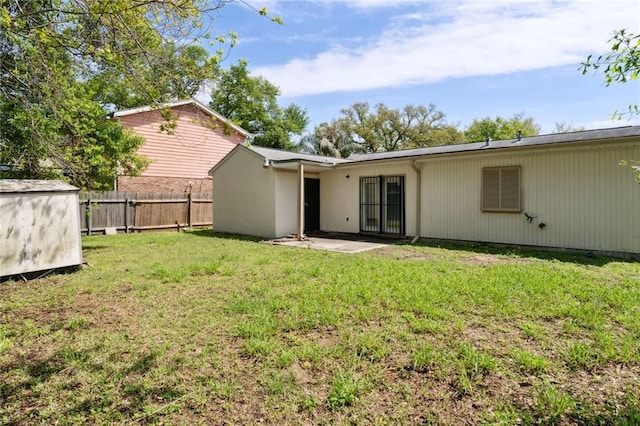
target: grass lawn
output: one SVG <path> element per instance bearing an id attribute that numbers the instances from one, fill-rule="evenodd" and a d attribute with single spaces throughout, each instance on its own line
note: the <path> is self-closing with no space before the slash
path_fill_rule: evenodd
<path id="1" fill-rule="evenodd" d="M 86 267 L 74 274 L 52 275 L 35 281 L 0 283 L 0 424 L 158 423 L 163 424 L 513 424 L 640 424 L 640 264 L 604 258 L 421 245 L 403 245 L 352 255 L 268 245 L 231 237 L 211 237 L 209 231 L 86 237 L 83 242 Z"/>

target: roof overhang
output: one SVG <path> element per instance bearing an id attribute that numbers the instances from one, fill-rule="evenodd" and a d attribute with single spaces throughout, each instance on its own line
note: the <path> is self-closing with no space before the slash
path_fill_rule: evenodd
<path id="1" fill-rule="evenodd" d="M 173 108 L 188 105 L 192 105 L 208 115 L 214 117 L 246 138 L 252 137 L 252 134 L 229 120 L 229 119 L 216 112 L 194 99 L 187 99 L 189 100 L 184 100 L 166 103 L 162 103 L 157 105 L 147 106 L 123 110 L 112 113 L 112 117 L 115 118 L 152 111 L 167 108 Z"/>
<path id="2" fill-rule="evenodd" d="M 305 171 L 317 173 L 327 171 L 335 168 L 336 163 L 329 163 L 317 162 L 306 160 L 288 160 L 284 161 L 270 161 L 270 165 L 277 170 L 297 170 L 300 163 L 304 166 Z"/>

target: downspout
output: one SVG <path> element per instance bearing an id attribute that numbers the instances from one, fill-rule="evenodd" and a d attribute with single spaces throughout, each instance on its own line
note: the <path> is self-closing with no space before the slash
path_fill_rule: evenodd
<path id="1" fill-rule="evenodd" d="M 416 164 L 415 160 L 412 160 L 411 165 L 412 169 L 415 171 L 417 176 L 416 187 L 416 233 L 415 237 L 413 238 L 411 242 L 414 243 L 420 238 L 421 230 L 421 170 Z"/>
<path id="2" fill-rule="evenodd" d="M 304 239 L 304 180 L 304 167 L 302 161 L 298 161 L 298 202 L 297 211 L 298 215 L 297 228 L 297 238 L 299 241 Z"/>

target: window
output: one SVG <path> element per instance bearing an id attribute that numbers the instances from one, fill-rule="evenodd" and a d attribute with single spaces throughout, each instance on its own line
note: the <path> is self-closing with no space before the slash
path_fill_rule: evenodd
<path id="1" fill-rule="evenodd" d="M 360 232 L 373 232 L 397 234 L 403 234 L 405 225 L 404 208 L 404 176 L 380 176 L 376 177 L 364 177 L 360 178 Z"/>
<path id="2" fill-rule="evenodd" d="M 521 169 L 518 165 L 513 167 L 507 167 L 485 168 L 482 171 L 482 211 L 511 212 L 521 212 L 521 198 L 520 193 Z"/>

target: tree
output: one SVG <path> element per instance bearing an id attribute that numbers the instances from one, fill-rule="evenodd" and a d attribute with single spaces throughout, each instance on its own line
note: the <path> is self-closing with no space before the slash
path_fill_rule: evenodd
<path id="1" fill-rule="evenodd" d="M 553 132 L 551 133 L 566 133 L 570 132 L 583 131 L 587 129 L 583 126 L 574 126 L 571 124 L 567 124 L 563 122 L 555 122 L 555 128 Z"/>
<path id="2" fill-rule="evenodd" d="M 293 103 L 284 108 L 278 106 L 277 97 L 280 93 L 279 88 L 264 78 L 251 76 L 247 67 L 249 63 L 245 60 L 240 60 L 237 64 L 221 71 L 214 88 L 210 107 L 255 135 L 253 143 L 258 145 L 288 150 L 297 150 L 297 145 L 292 141 L 293 135 L 302 135 L 309 121 L 306 110 Z"/>
<path id="3" fill-rule="evenodd" d="M 536 124 L 534 119 L 530 117 L 525 117 L 523 113 L 519 113 L 510 118 L 505 118 L 498 116 L 493 119 L 489 117 L 474 120 L 464 131 L 465 138 L 470 142 L 478 142 L 483 141 L 489 138 L 493 140 L 503 140 L 516 138 L 519 130 L 522 137 L 537 135 L 540 131 L 540 126 Z"/>
<path id="4" fill-rule="evenodd" d="M 354 143 L 351 137 L 349 129 L 349 123 L 344 119 L 335 119 L 330 123 L 322 123 L 314 128 L 313 133 L 303 136 L 300 141 L 299 148 L 300 152 L 306 152 L 318 155 L 322 155 L 340 158 L 345 158 L 354 153 L 359 153 L 363 152 L 362 147 Z"/>
<path id="5" fill-rule="evenodd" d="M 610 52 L 600 55 L 594 61 L 592 55 L 588 56 L 585 62 L 581 64 L 581 69 L 584 76 L 590 69 L 596 72 L 603 69 L 605 80 L 605 85 L 608 86 L 613 83 L 626 83 L 630 81 L 637 81 L 640 74 L 640 34 L 636 35 L 627 31 L 625 28 L 614 32 L 613 37 L 608 41 L 612 43 Z M 612 115 L 613 119 L 621 119 L 625 116 L 631 117 L 640 114 L 640 108 L 638 104 L 630 104 L 625 112 L 615 111 Z M 639 184 L 640 182 L 640 160 L 621 160 L 620 164 L 631 168 Z"/>
<path id="6" fill-rule="evenodd" d="M 462 134 L 458 132 L 455 126 L 448 124 L 445 120 L 445 114 L 437 110 L 435 105 L 421 106 L 408 105 L 401 109 L 392 109 L 381 103 L 375 104 L 375 109 L 371 110 L 369 104 L 365 102 L 360 102 L 340 111 L 344 116 L 334 120 L 329 124 L 324 123 L 311 134 L 304 139 L 305 149 L 324 150 L 323 146 L 328 147 L 327 141 L 344 156 L 354 153 L 363 152 L 376 152 L 391 151 L 461 142 L 463 138 Z"/>
<path id="7" fill-rule="evenodd" d="M 589 55 L 586 60 L 581 64 L 581 68 L 583 75 L 588 73 L 590 69 L 595 72 L 602 70 L 604 74 L 605 81 L 605 85 L 608 86 L 613 83 L 619 83 L 621 84 L 637 80 L 640 74 L 640 35 L 635 35 L 629 32 L 625 28 L 614 32 L 613 37 L 608 41 L 612 43 L 610 52 L 600 55 L 594 60 L 593 55 Z M 632 116 L 640 113 L 639 104 L 630 104 L 626 112 L 614 112 L 613 117 L 619 119 L 626 115 Z"/>
<path id="8" fill-rule="evenodd" d="M 0 161 L 2 177 L 63 178 L 85 189 L 109 188 L 117 167 L 124 168 L 127 173 L 134 175 L 144 167 L 145 161 L 134 153 L 143 141 L 122 130 L 117 123 L 107 121 L 108 113 L 115 109 L 159 103 L 193 95 L 204 81 L 215 77 L 224 49 L 235 41 L 235 34 L 215 37 L 212 43 L 219 48 L 212 56 L 199 46 L 184 45 L 184 40 L 202 40 L 211 36 L 205 23 L 215 18 L 214 12 L 230 0 L 183 0 L 179 2 L 159 0 L 7 0 L 0 3 L 0 111 L 4 112 L 0 125 Z"/>

